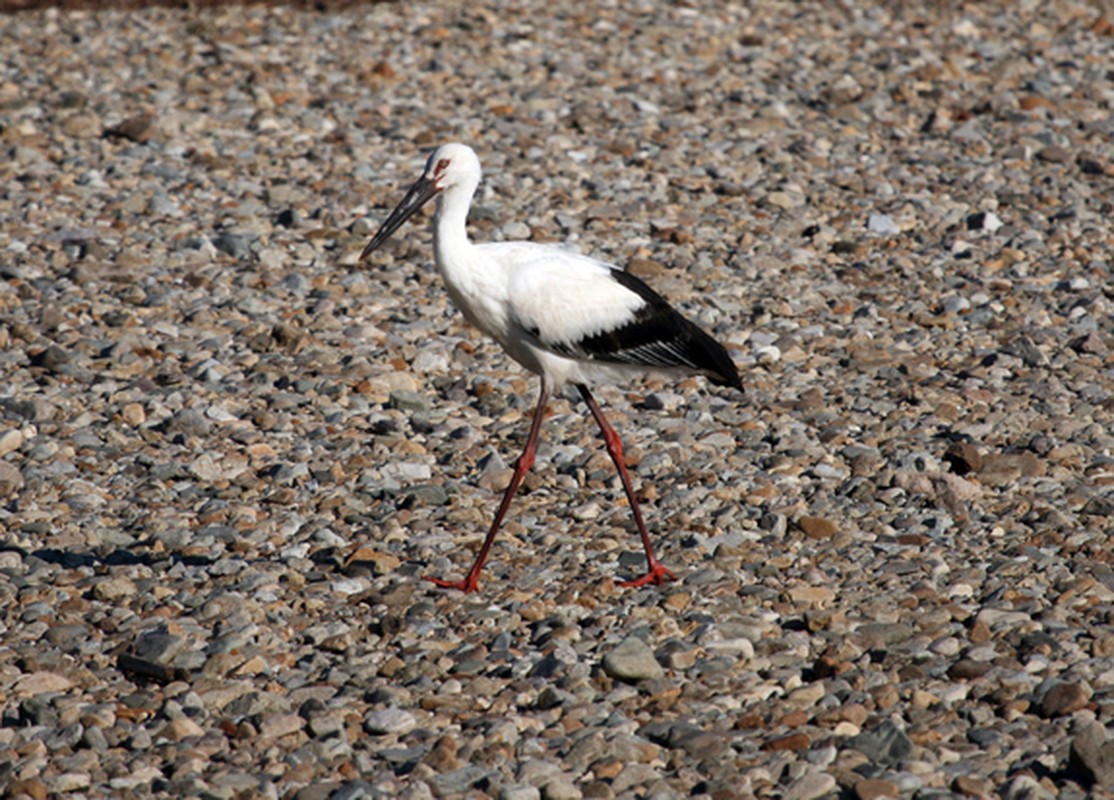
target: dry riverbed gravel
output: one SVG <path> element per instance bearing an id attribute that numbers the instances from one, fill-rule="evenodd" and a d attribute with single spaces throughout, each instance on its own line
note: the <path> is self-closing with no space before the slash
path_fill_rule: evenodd
<path id="1" fill-rule="evenodd" d="M 1109 796 L 1114 780 L 1114 428 L 1114 22 L 1086 3 L 539 2 L 379 4 L 320 10 L 269 8 L 26 13 L 2 18 L 0 42 L 0 784 L 9 796 L 271 798 L 842 798 L 998 796 L 1012 800 Z M 627 507 L 591 420 L 572 393 L 554 399 L 539 456 L 476 594 L 439 591 L 419 577 L 462 575 L 479 543 L 526 429 L 536 383 L 463 322 L 435 274 L 425 220 L 410 225 L 366 267 L 356 256 L 437 143 L 467 141 L 487 167 L 470 225 L 475 238 L 552 240 L 631 268 L 725 342 L 745 374 L 744 399 L 695 379 L 599 389 L 628 453 L 661 558 L 681 579 L 664 587 L 618 588 L 643 565 Z"/>

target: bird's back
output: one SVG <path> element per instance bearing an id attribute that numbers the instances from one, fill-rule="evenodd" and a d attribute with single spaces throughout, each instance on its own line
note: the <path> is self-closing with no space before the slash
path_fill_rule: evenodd
<path id="1" fill-rule="evenodd" d="M 507 268 L 508 324 L 547 352 L 569 359 L 636 370 L 679 370 L 704 374 L 715 383 L 743 389 L 735 365 L 722 346 L 678 312 L 639 278 L 614 266 L 564 249 L 530 243 L 510 243 L 480 247 L 480 252 L 499 254 Z"/>

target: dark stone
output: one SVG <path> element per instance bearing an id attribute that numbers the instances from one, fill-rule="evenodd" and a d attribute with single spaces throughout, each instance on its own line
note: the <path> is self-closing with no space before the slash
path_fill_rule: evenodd
<path id="1" fill-rule="evenodd" d="M 1114 784 L 1114 742 L 1108 741 L 1104 727 L 1098 722 L 1090 721 L 1072 739 L 1066 768 L 1068 775 L 1075 779 L 1084 786 L 1093 786 L 1108 787 Z"/>
<path id="2" fill-rule="evenodd" d="M 911 755 L 914 749 L 914 744 L 904 732 L 894 722 L 887 720 L 873 729 L 865 731 L 848 740 L 847 745 L 862 752 L 871 762 L 885 766 L 893 766 Z"/>

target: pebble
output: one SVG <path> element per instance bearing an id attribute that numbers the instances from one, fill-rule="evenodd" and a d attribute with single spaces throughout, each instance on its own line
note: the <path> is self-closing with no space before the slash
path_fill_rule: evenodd
<path id="1" fill-rule="evenodd" d="M 0 461 L 0 496 L 7 497 L 14 495 L 20 492 L 24 486 L 25 482 L 22 474 L 18 467 L 5 461 Z"/>
<path id="2" fill-rule="evenodd" d="M 611 677 L 621 681 L 634 682 L 659 678 L 665 673 L 650 647 L 640 638 L 631 636 L 616 645 L 603 657 L 602 664 L 604 671 Z"/>
<path id="3" fill-rule="evenodd" d="M 863 753 L 870 762 L 884 766 L 892 766 L 911 755 L 914 749 L 914 745 L 905 732 L 888 719 L 876 727 L 865 731 L 849 740 L 847 744 Z"/>
<path id="4" fill-rule="evenodd" d="M 365 731 L 372 735 L 405 734 L 414 728 L 417 722 L 413 714 L 406 710 L 394 708 L 388 708 L 370 712 L 365 718 L 363 726 Z"/>
<path id="5" fill-rule="evenodd" d="M 1069 681 L 1067 682 L 1058 682 L 1052 685 L 1040 700 L 1040 711 L 1046 717 L 1052 718 L 1067 715 L 1085 708 L 1090 700 L 1093 693 L 1091 689 L 1086 683 Z"/>
<path id="6" fill-rule="evenodd" d="M 827 773 L 810 771 L 795 780 L 787 787 L 782 795 L 787 800 L 814 800 L 827 795 L 836 788 L 837 782 L 835 777 Z"/>
<path id="7" fill-rule="evenodd" d="M 876 213 L 871 213 L 868 218 L 867 228 L 872 233 L 883 235 L 897 235 L 901 233 L 901 229 L 898 225 L 889 215 Z"/>
<path id="8" fill-rule="evenodd" d="M 772 3 L 525 4 L 513 14 L 494 3 L 104 9 L 32 8 L 5 17 L 9 81 L 0 80 L 7 176 L 0 202 L 0 610 L 6 794 L 424 798 L 482 793 L 512 797 L 971 796 L 1082 797 L 1112 783 L 1106 734 L 1114 661 L 1106 529 L 1114 513 L 1110 365 L 1114 242 L 1109 232 L 1110 22 L 1088 4 L 971 4 L 942 25 L 932 4 L 797 5 L 788 17 Z M 621 486 L 575 391 L 552 396 L 535 464 L 515 498 L 475 595 L 436 589 L 422 575 L 460 576 L 479 546 L 524 438 L 538 383 L 466 323 L 434 269 L 428 214 L 418 215 L 365 265 L 357 257 L 434 145 L 451 137 L 472 143 L 487 167 L 469 227 L 475 241 L 548 240 L 628 268 L 726 344 L 745 376 L 743 398 L 697 379 L 658 377 L 595 389 L 624 444 L 655 548 L 679 582 L 630 590 L 616 582 L 644 565 Z M 994 88 L 972 103 L 970 86 Z"/>
<path id="9" fill-rule="evenodd" d="M 900 791 L 898 786 L 895 782 L 884 779 L 865 779 L 855 782 L 853 789 L 856 800 L 881 800 L 885 798 L 896 798 L 900 796 Z"/>
<path id="10" fill-rule="evenodd" d="M 1083 723 L 1081 730 L 1073 736 L 1067 766 L 1068 772 L 1084 787 L 1109 786 L 1114 778 L 1114 741 L 1110 741 L 1102 724 L 1095 721 Z"/>
<path id="11" fill-rule="evenodd" d="M 498 800 L 540 800 L 541 796 L 540 790 L 533 786 L 520 784 L 501 785 L 498 795 Z"/>

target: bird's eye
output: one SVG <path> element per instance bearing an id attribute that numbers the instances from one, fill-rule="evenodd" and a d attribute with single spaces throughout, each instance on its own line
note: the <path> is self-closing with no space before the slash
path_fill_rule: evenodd
<path id="1" fill-rule="evenodd" d="M 447 169 L 449 165 L 449 159 L 444 158 L 439 160 L 435 168 L 435 174 L 439 175 Z"/>

